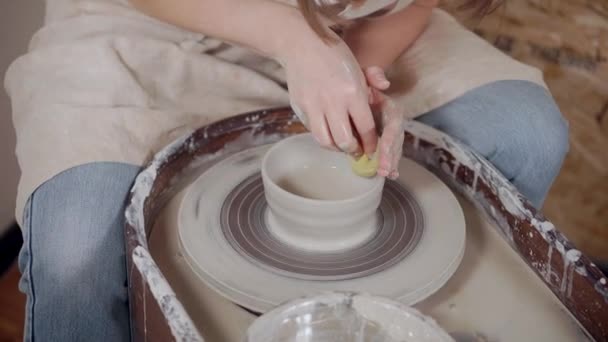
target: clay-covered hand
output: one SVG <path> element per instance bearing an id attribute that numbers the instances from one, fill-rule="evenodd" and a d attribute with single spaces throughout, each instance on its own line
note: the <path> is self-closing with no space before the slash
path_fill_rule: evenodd
<path id="1" fill-rule="evenodd" d="M 382 132 L 378 144 L 378 157 L 379 161 L 378 174 L 391 179 L 395 179 L 399 176 L 398 169 L 399 161 L 402 155 L 402 151 L 404 138 L 404 130 L 405 114 L 403 109 L 399 106 L 388 96 L 376 90 L 373 90 L 375 102 L 379 109 L 378 113 L 380 124 L 382 128 Z"/>
<path id="2" fill-rule="evenodd" d="M 390 85 L 382 69 L 377 67 L 371 67 L 364 70 L 369 85 L 371 89 L 370 103 L 377 118 L 378 125 L 381 131 L 381 136 L 378 143 L 377 157 L 378 159 L 378 175 L 392 179 L 396 179 L 399 175 L 398 170 L 398 164 L 401 157 L 404 137 L 404 128 L 405 114 L 404 109 L 399 106 L 388 96 L 381 91 L 386 90 Z"/>
<path id="3" fill-rule="evenodd" d="M 278 61 L 285 67 L 291 105 L 293 109 L 320 144 L 323 147 L 340 150 L 350 154 L 359 154 L 363 152 L 371 155 L 376 150 L 378 139 L 374 121 L 369 102 L 369 89 L 364 75 L 357 61 L 348 47 L 336 34 L 335 37 L 336 42 L 326 42 L 319 38 L 304 38 L 296 42 L 293 48 L 283 52 Z"/>

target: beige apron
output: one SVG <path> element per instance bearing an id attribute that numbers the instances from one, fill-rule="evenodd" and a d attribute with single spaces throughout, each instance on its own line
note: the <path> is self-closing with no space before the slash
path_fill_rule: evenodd
<path id="1" fill-rule="evenodd" d="M 22 172 L 18 190 L 16 217 L 20 223 L 25 201 L 39 185 L 66 169 L 90 162 L 109 161 L 143 165 L 156 150 L 190 130 L 220 119 L 243 112 L 289 104 L 282 68 L 273 61 L 257 56 L 242 48 L 230 46 L 218 40 L 182 30 L 140 14 L 130 7 L 126 0 L 47 0 L 47 14 L 44 27 L 33 37 L 28 53 L 16 60 L 7 71 L 5 85 L 12 101 L 14 123 L 17 135 L 17 155 Z M 481 85 L 504 79 L 528 80 L 545 86 L 540 71 L 511 59 L 463 27 L 445 12 L 435 9 L 429 27 L 416 43 L 404 54 L 390 71 L 389 77 L 393 83 L 392 95 L 406 108 L 408 117 L 413 118 L 460 96 L 467 91 Z"/>

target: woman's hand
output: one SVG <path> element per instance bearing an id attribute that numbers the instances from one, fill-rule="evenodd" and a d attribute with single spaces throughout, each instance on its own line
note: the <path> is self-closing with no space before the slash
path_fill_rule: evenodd
<path id="1" fill-rule="evenodd" d="M 369 102 L 369 91 L 365 76 L 348 46 L 335 34 L 336 43 L 326 43 L 311 31 L 311 35 L 294 38 L 294 46 L 280 55 L 278 59 L 285 69 L 290 99 L 292 107 L 320 144 L 324 147 L 343 151 L 355 155 L 362 153 L 373 154 L 377 147 L 377 133 Z"/>
<path id="2" fill-rule="evenodd" d="M 374 95 L 373 88 L 379 91 L 383 91 L 387 90 L 390 86 L 390 81 L 387 79 L 383 69 L 377 66 L 372 66 L 364 69 L 363 71 L 366 78 L 367 84 L 371 87 L 370 92 L 370 100 L 369 98 L 370 105 L 373 104 L 374 97 L 371 95 Z"/>
<path id="3" fill-rule="evenodd" d="M 404 136 L 404 129 L 403 125 L 405 120 L 404 110 L 397 105 L 391 98 L 382 92 L 390 87 L 390 83 L 386 78 L 383 70 L 379 67 L 369 67 L 364 70 L 366 78 L 371 90 L 370 101 L 373 110 L 377 117 L 378 125 L 382 131 L 378 144 L 378 168 L 377 173 L 381 176 L 395 179 L 399 176 L 398 169 L 399 161 L 402 155 L 402 151 Z"/>
<path id="4" fill-rule="evenodd" d="M 278 61 L 285 67 L 291 102 L 294 108 L 304 114 L 301 118 L 324 147 L 335 148 L 354 154 L 363 150 L 371 154 L 376 148 L 377 136 L 369 104 L 367 86 L 359 65 L 346 44 L 336 36 L 338 43 L 327 43 L 317 35 L 304 18 L 298 8 L 272 0 L 182 0 L 178 1 L 164 0 L 129 0 L 135 8 L 146 14 L 169 23 L 251 49 Z"/>
<path id="5" fill-rule="evenodd" d="M 182 0 L 178 1 L 164 0 L 129 0 L 131 4 L 142 12 L 158 19 L 183 28 L 251 49 L 276 60 L 285 67 L 291 103 L 322 146 L 339 149 L 352 154 L 363 152 L 371 154 L 376 150 L 378 139 L 373 118 L 368 100 L 369 94 L 365 79 L 359 64 L 346 44 L 332 32 L 337 43 L 327 43 L 317 35 L 307 22 L 298 8 L 272 0 Z"/>

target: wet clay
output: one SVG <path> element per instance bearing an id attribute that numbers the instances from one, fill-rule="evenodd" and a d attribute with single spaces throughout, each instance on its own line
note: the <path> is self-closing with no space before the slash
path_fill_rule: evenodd
<path id="1" fill-rule="evenodd" d="M 469 292 L 473 298 L 487 293 L 486 300 L 496 296 L 505 297 L 503 292 L 514 283 L 508 281 L 514 271 L 530 271 L 553 298 L 580 321 L 571 318 L 572 325 L 579 323 L 600 341 L 606 336 L 604 327 L 606 280 L 585 255 L 578 255 L 571 243 L 522 197 L 513 198 L 517 203 L 503 204 L 502 196 L 498 197 L 501 188 L 513 188 L 486 162 L 448 137 L 421 126 L 412 125 L 406 127 L 404 153 L 431 169 L 459 190 L 462 195 L 475 203 L 475 207 L 492 223 L 482 227 L 491 231 L 503 245 L 509 246 L 498 259 L 508 262 L 509 269 L 502 269 L 505 263 L 491 263 L 490 266 L 500 268 L 494 275 L 508 276 L 500 279 L 491 279 Z M 271 113 L 258 112 L 228 120 L 199 130 L 177 150 L 176 154 L 156 169 L 159 173 L 146 202 L 137 201 L 141 193 L 132 194 L 130 207 L 143 206 L 146 225 L 127 223 L 126 234 L 128 253 L 134 253 L 143 244 L 147 247 L 147 243 L 138 241 L 140 236 L 149 236 L 169 195 L 173 197 L 176 191 L 175 172 L 187 162 L 188 173 L 205 161 L 214 160 L 223 147 L 232 146 L 237 139 L 255 137 L 248 133 L 265 132 L 265 138 L 269 138 L 268 134 L 290 134 L 302 132 L 301 126 L 294 126 L 290 112 L 280 109 Z M 181 307 L 181 302 L 171 299 L 174 295 L 173 291 L 152 298 L 146 287 L 157 286 L 155 282 L 143 281 L 139 273 L 147 271 L 138 266 L 134 267 L 129 257 L 130 292 L 144 296 L 133 296 L 134 330 L 137 336 L 156 336 L 159 331 L 168 332 L 168 326 L 159 321 L 159 305 Z M 516 309 L 516 315 L 498 315 L 504 308 L 489 300 L 481 305 L 484 310 L 470 310 L 479 312 L 510 328 L 514 317 L 521 317 L 553 334 L 555 329 L 567 326 L 568 321 L 552 322 L 538 321 L 538 312 L 532 312 L 536 316 L 524 315 L 530 310 L 526 307 L 541 304 L 534 301 L 546 295 L 537 292 L 525 298 L 531 291 L 526 278 L 517 279 L 524 291 L 518 290 L 508 303 L 524 303 Z M 488 340 L 480 333 L 466 335 L 468 331 L 454 331 L 460 336 L 472 336 L 477 339 Z M 178 323 L 189 322 L 190 318 L 182 314 Z M 459 284 L 458 289 L 469 289 L 469 283 Z M 545 270 L 551 270 L 551 278 L 544 278 Z M 566 277 L 566 292 L 559 286 L 563 284 Z M 448 225 L 438 225 L 449 233 Z M 494 252 L 498 245 L 490 245 L 489 249 Z M 268 126 L 257 125 L 258 118 L 263 122 Z M 148 257 L 152 263 L 149 267 L 156 267 L 156 263 Z M 520 263 L 510 263 L 514 257 Z M 460 307 L 457 303 L 450 308 Z M 572 340 L 582 340 L 575 336 Z M 468 243 L 468 252 L 472 244 Z M 165 315 L 166 319 L 175 319 Z M 407 172 L 409 178 L 413 176 Z"/>
<path id="2" fill-rule="evenodd" d="M 293 169 L 289 174 L 282 177 L 277 180 L 277 184 L 283 189 L 293 194 L 310 199 L 321 200 L 343 200 L 355 197 L 362 192 L 355 187 L 353 187 L 351 182 L 349 182 L 350 178 L 344 177 L 344 169 L 325 164 L 310 164 L 305 166 Z"/>
<path id="3" fill-rule="evenodd" d="M 464 211 L 467 224 L 467 246 L 461 266 L 443 288 L 431 297 L 416 305 L 419 310 L 437 320 L 440 325 L 454 337 L 494 341 L 586 341 L 585 336 L 564 307 L 502 239 L 497 230 L 483 215 L 461 196 L 457 196 Z M 182 254 L 176 228 L 177 212 L 184 194 L 183 191 L 173 199 L 163 211 L 154 228 L 150 240 L 151 253 L 205 339 L 211 341 L 241 342 L 247 328 L 257 316 L 235 305 L 210 289 L 191 271 Z"/>

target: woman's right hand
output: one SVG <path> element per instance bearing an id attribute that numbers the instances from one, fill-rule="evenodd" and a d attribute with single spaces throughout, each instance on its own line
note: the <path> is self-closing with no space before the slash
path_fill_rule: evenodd
<path id="1" fill-rule="evenodd" d="M 321 146 L 355 155 L 363 153 L 371 155 L 375 152 L 378 139 L 374 120 L 368 100 L 370 95 L 365 77 L 357 61 L 348 47 L 338 36 L 332 33 L 336 42 L 325 42 L 311 31 L 311 35 L 295 41 L 293 47 L 282 52 L 278 59 L 285 68 L 291 106 Z"/>

